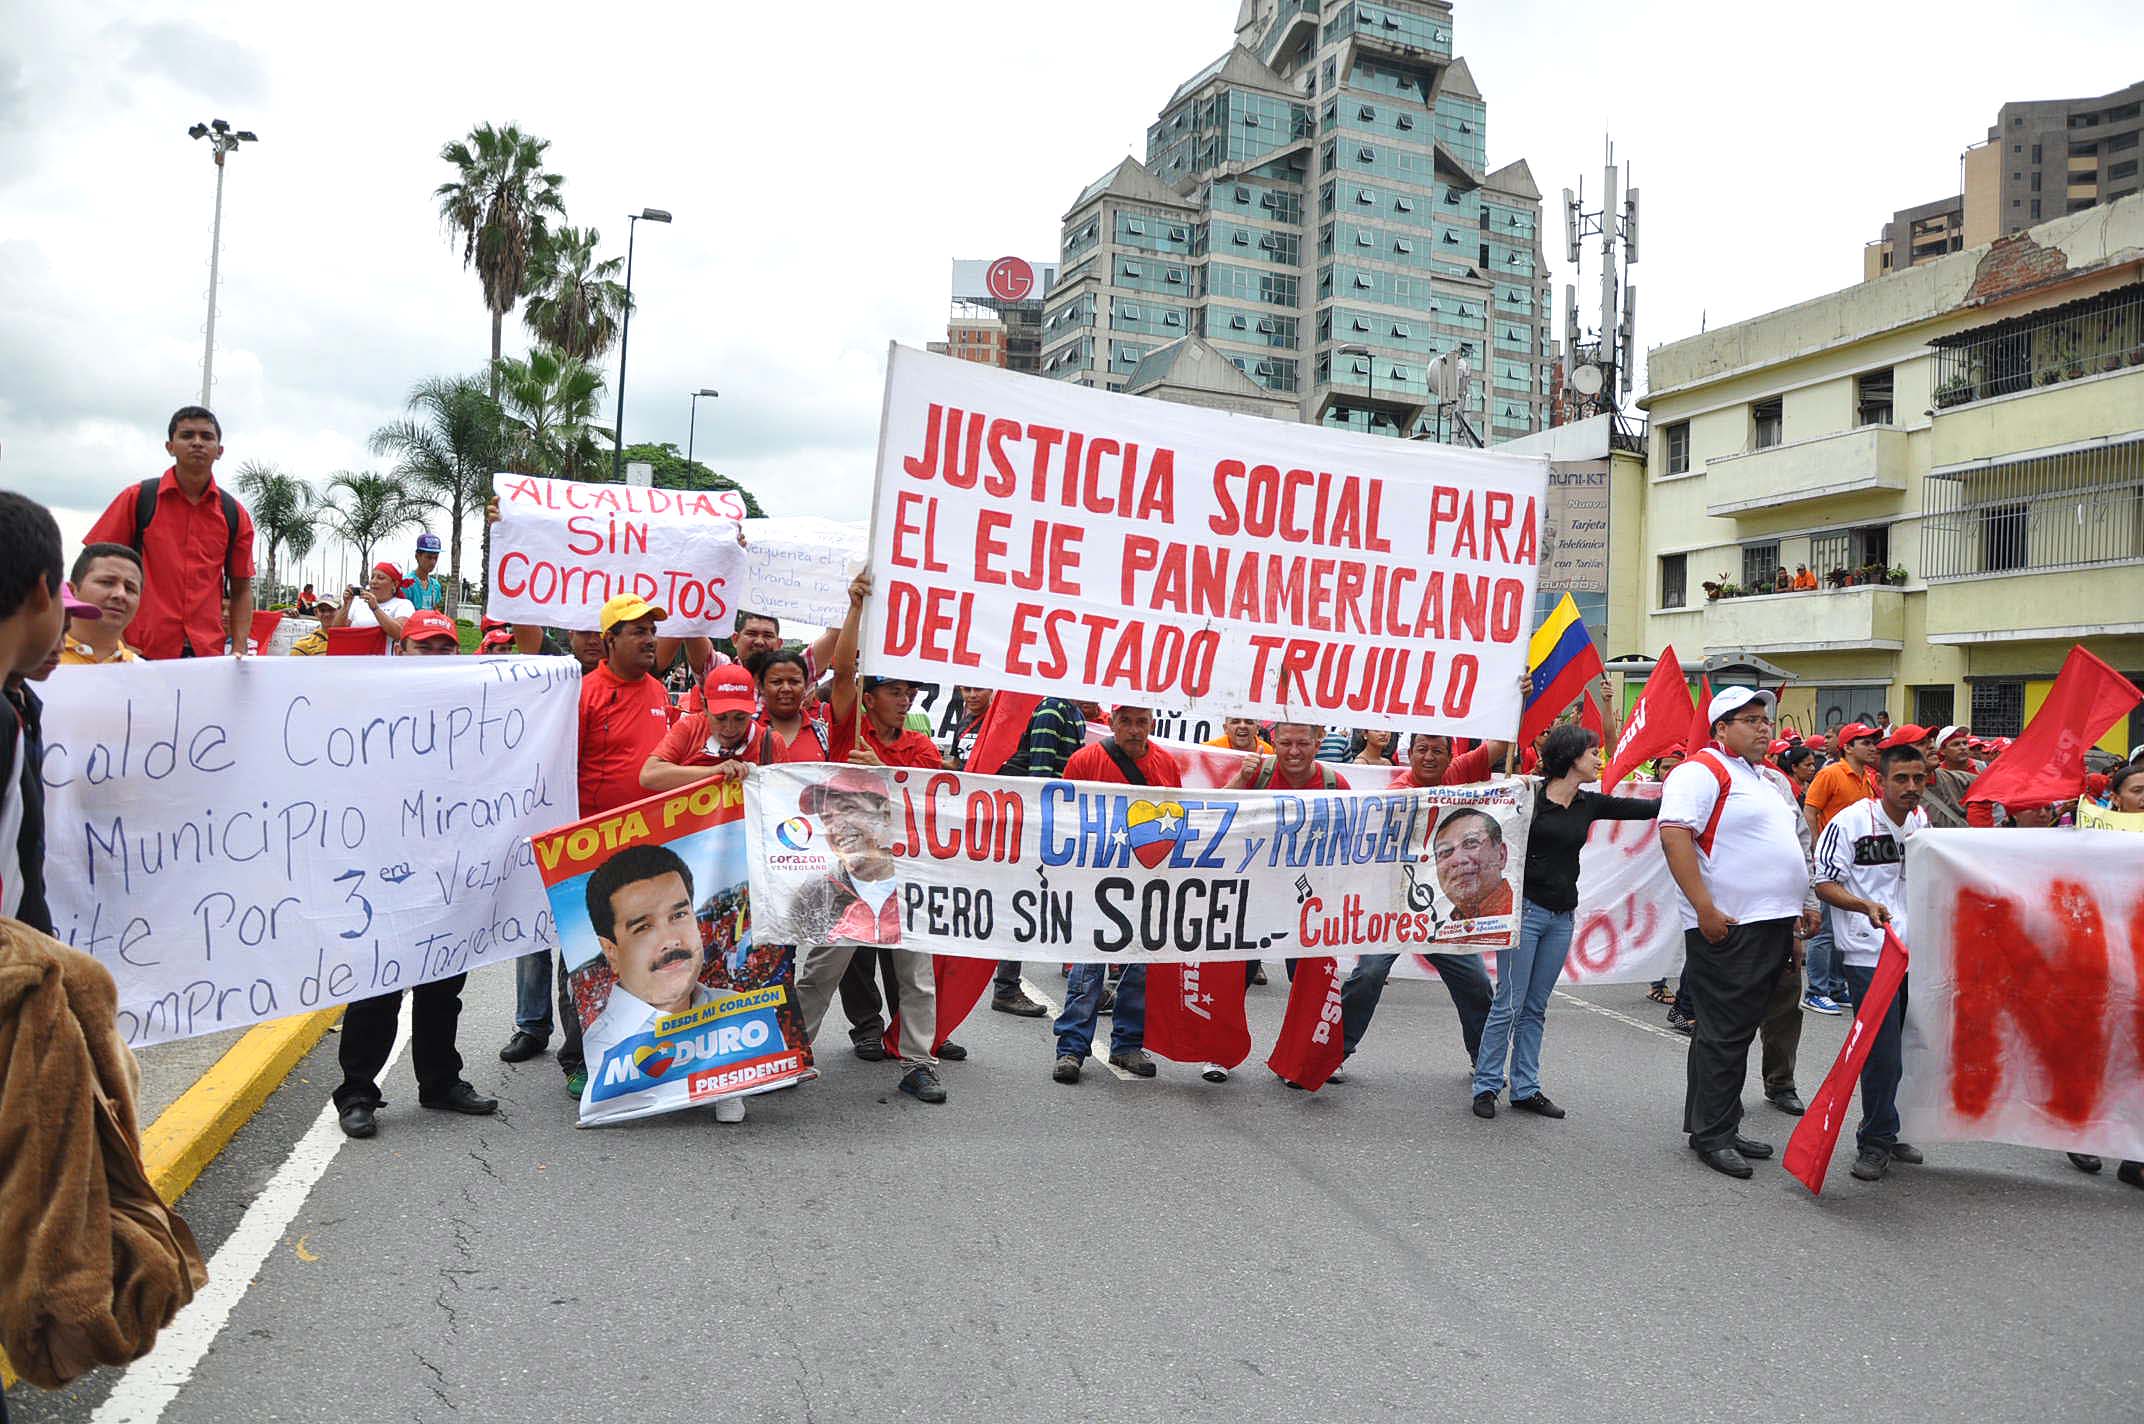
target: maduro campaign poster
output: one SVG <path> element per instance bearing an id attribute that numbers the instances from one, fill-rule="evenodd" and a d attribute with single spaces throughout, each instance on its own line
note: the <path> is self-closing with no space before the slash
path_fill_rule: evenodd
<path id="1" fill-rule="evenodd" d="M 200 659 L 58 669 L 45 685 L 47 884 L 58 937 L 101 960 L 118 982 L 120 1031 L 134 1047 L 230 1029 L 411 986 L 552 947 L 556 940 L 526 840 L 576 805 L 579 668 L 570 658 L 278 658 Z"/>
<path id="2" fill-rule="evenodd" d="M 2116 830 L 2032 829 L 1935 829 L 1918 832 L 1906 844 L 1907 913 L 1901 935 L 1910 956 L 1900 1105 L 1903 1135 L 1913 1140 L 1986 1140 L 2144 1160 L 2144 842 L 2144 835 Z"/>
<path id="3" fill-rule="evenodd" d="M 745 554 L 741 536 L 747 508 L 737 491 L 691 491 L 579 482 L 503 473 L 493 477 L 500 518 L 493 529 L 487 614 L 507 621 L 593 629 L 595 612 L 612 596 L 635 592 L 669 614 L 657 627 L 661 635 L 727 637 L 731 632 L 745 577 Z"/>
<path id="4" fill-rule="evenodd" d="M 1090 962 L 1232 960 L 1270 956 L 1343 956 L 1393 947 L 1469 953 L 1515 945 L 1530 800 L 1519 781 L 1425 790 L 1298 793 L 1148 788 L 895 769 L 798 764 L 755 768 L 751 774 L 752 880 L 761 933 L 798 945 L 841 941 L 891 945 L 942 955 Z"/>
<path id="5" fill-rule="evenodd" d="M 738 784 L 707 781 L 586 818 L 536 836 L 533 853 L 554 913 L 574 1006 L 581 1020 L 588 1077 L 578 1117 L 582 1126 L 611 1123 L 771 1090 L 816 1076 L 792 993 L 793 962 L 790 950 L 755 939 L 746 871 L 744 793 Z"/>
<path id="6" fill-rule="evenodd" d="M 862 665 L 870 673 L 1098 700 L 1370 727 L 1501 737 L 1518 725 L 1537 578 L 1547 459 L 1380 438 L 1091 390 L 897 347 L 891 350 L 873 512 L 871 563 L 877 583 L 864 630 Z"/>

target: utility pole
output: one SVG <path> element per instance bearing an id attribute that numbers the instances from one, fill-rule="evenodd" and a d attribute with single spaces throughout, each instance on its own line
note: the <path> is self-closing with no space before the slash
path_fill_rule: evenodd
<path id="1" fill-rule="evenodd" d="M 201 405 L 210 405 L 215 343 L 216 307 L 220 273 L 220 239 L 226 156 L 237 149 L 242 142 L 257 142 L 257 136 L 251 131 L 233 131 L 227 122 L 219 118 L 206 125 L 196 123 L 188 129 L 189 135 L 196 139 L 209 138 L 216 171 L 216 188 L 205 336 Z"/>

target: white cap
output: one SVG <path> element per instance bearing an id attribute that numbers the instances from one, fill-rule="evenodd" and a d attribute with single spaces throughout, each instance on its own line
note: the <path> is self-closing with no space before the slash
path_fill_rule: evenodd
<path id="1" fill-rule="evenodd" d="M 1966 728 L 1955 725 L 1946 725 L 1937 731 L 1934 741 L 1934 745 L 1939 748 L 1955 737 L 1964 733 Z"/>
<path id="2" fill-rule="evenodd" d="M 1708 705 L 1707 714 L 1707 726 L 1715 724 L 1751 702 L 1762 702 L 1768 717 L 1776 710 L 1776 699 L 1773 694 L 1756 688 L 1735 686 L 1725 688 L 1715 693 Z"/>

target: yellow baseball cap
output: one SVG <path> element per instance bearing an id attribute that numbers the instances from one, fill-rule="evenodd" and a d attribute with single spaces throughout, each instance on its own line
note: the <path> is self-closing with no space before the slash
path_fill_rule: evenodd
<path id="1" fill-rule="evenodd" d="M 606 636 L 617 625 L 623 622 L 637 621 L 651 615 L 659 621 L 668 617 L 666 610 L 650 603 L 638 594 L 621 594 L 611 598 L 603 604 L 599 616 L 599 631 Z"/>

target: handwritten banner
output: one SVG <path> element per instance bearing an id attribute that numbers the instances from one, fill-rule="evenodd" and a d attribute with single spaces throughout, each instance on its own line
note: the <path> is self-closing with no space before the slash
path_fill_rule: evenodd
<path id="1" fill-rule="evenodd" d="M 1536 582 L 1546 460 L 1386 439 L 1101 392 L 895 347 L 891 354 L 874 503 L 872 563 L 878 586 L 867 615 L 862 662 L 869 672 L 1091 699 L 1372 727 L 1506 737 L 1517 724 Z"/>
<path id="2" fill-rule="evenodd" d="M 1910 957 L 1900 1105 L 1903 1135 L 1913 1140 L 1986 1140 L 2144 1160 L 2144 840 L 2144 836 L 2112 830 L 1932 829 L 1913 835 L 1906 846 L 1906 942 Z"/>
<path id="3" fill-rule="evenodd" d="M 729 636 L 744 578 L 744 550 L 739 538 L 746 507 L 736 491 L 687 491 L 546 479 L 501 473 L 493 478 L 500 519 L 493 528 L 487 614 L 510 621 L 571 628 L 594 628 L 596 611 L 615 594 L 636 593 L 667 612 L 657 631 L 666 636 Z"/>
<path id="4" fill-rule="evenodd" d="M 557 923 L 574 1006 L 581 1020 L 588 1074 L 578 1115 L 583 1126 L 611 1123 L 764 1092 L 816 1076 L 792 992 L 793 956 L 789 948 L 755 941 L 747 882 L 743 787 L 735 783 L 706 782 L 591 816 L 536 837 L 534 853 Z"/>
<path id="5" fill-rule="evenodd" d="M 549 947 L 556 941 L 525 841 L 575 806 L 578 667 L 568 658 L 204 659 L 59 669 L 46 685 L 47 881 L 57 936 L 101 960 L 119 983 L 121 1032 L 135 1047 L 233 1028 L 414 985 Z"/>
<path id="6" fill-rule="evenodd" d="M 759 933 L 793 945 L 839 941 L 886 944 L 945 955 L 1089 962 L 1158 962 L 1358 953 L 1412 945 L 1463 953 L 1514 945 L 1530 801 L 1521 782 L 1423 790 L 1323 793 L 1199 791 L 801 764 L 754 769 L 748 803 Z"/>
<path id="7" fill-rule="evenodd" d="M 746 520 L 746 581 L 742 609 L 823 627 L 841 625 L 847 614 L 849 585 L 855 570 L 863 565 L 868 553 L 868 534 L 861 523 L 844 523 L 809 515 Z"/>

